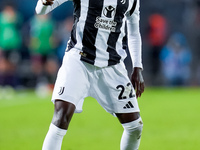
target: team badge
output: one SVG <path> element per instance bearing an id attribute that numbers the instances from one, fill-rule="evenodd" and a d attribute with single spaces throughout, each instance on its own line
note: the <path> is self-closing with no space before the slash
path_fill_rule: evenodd
<path id="1" fill-rule="evenodd" d="M 120 2 L 123 4 L 127 3 L 126 2 L 126 0 L 121 0 Z"/>
<path id="2" fill-rule="evenodd" d="M 65 87 L 60 87 L 60 91 L 57 93 L 60 95 L 62 95 L 64 92 Z"/>

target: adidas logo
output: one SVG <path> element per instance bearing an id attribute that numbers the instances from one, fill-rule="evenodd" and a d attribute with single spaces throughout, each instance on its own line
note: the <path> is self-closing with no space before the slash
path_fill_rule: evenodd
<path id="1" fill-rule="evenodd" d="M 124 109 L 134 108 L 133 104 L 129 101 L 123 108 Z"/>

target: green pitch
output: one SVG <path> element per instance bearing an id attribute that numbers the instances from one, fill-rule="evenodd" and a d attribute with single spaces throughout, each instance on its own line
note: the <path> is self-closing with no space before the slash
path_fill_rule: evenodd
<path id="1" fill-rule="evenodd" d="M 144 126 L 141 143 L 140 150 L 198 150 L 200 146 L 200 89 L 194 88 L 169 89 L 165 88 L 147 88 L 145 92 L 141 98 L 138 99 L 144 124 Z M 42 146 L 43 141 L 48 129 L 53 113 L 53 105 L 50 101 L 50 96 L 41 98 L 37 97 L 33 91 L 17 92 L 11 90 L 2 92 L 1 88 L 0 95 L 0 150 L 40 150 Z M 121 135 L 123 130 L 117 119 L 103 110 L 95 100 L 91 98 L 87 98 L 84 104 L 83 112 L 80 114 L 75 114 L 73 118 L 63 142 L 63 146 L 62 150 L 119 150 L 119 146 Z"/>

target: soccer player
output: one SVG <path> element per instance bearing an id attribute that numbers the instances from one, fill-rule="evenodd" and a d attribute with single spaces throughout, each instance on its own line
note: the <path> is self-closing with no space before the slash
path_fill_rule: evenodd
<path id="1" fill-rule="evenodd" d="M 43 150 L 60 150 L 61 148 L 63 138 L 67 131 L 69 123 L 75 111 L 82 112 L 82 107 L 83 99 L 88 96 L 94 97 L 105 110 L 118 118 L 124 129 L 120 145 L 120 150 L 137 150 L 139 147 L 143 125 L 137 101 L 137 98 L 140 97 L 144 90 L 144 82 L 142 74 L 141 47 L 141 38 L 139 28 L 139 0 L 74 0 L 74 23 L 73 27 L 61 68 L 59 70 L 52 97 L 52 101 L 55 107 L 53 118 L 47 134 L 43 144 Z M 68 0 L 39 0 L 36 7 L 37 14 L 46 14 Z M 131 76 L 131 81 L 128 77 L 123 60 L 126 57 L 126 53 L 123 47 L 122 41 L 125 36 L 125 27 L 127 24 L 127 33 L 128 45 L 132 60 L 133 68 L 133 72 Z"/>

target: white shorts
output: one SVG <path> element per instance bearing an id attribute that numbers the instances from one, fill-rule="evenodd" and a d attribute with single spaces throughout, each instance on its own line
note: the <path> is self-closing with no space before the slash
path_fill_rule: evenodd
<path id="1" fill-rule="evenodd" d="M 56 99 L 66 101 L 72 103 L 76 106 L 76 112 L 81 112 L 84 98 L 90 96 L 96 99 L 101 106 L 108 112 L 112 114 L 117 113 L 123 113 L 138 112 L 140 111 L 138 105 L 137 100 L 135 95 L 135 91 L 128 77 L 123 61 L 116 65 L 102 68 L 100 68 L 84 62 L 80 60 L 81 54 L 80 56 L 80 51 L 75 49 L 71 49 L 70 51 L 65 53 L 65 55 L 63 59 L 63 63 L 61 67 L 58 72 L 57 78 L 53 92 L 52 99 L 53 104 Z"/>

